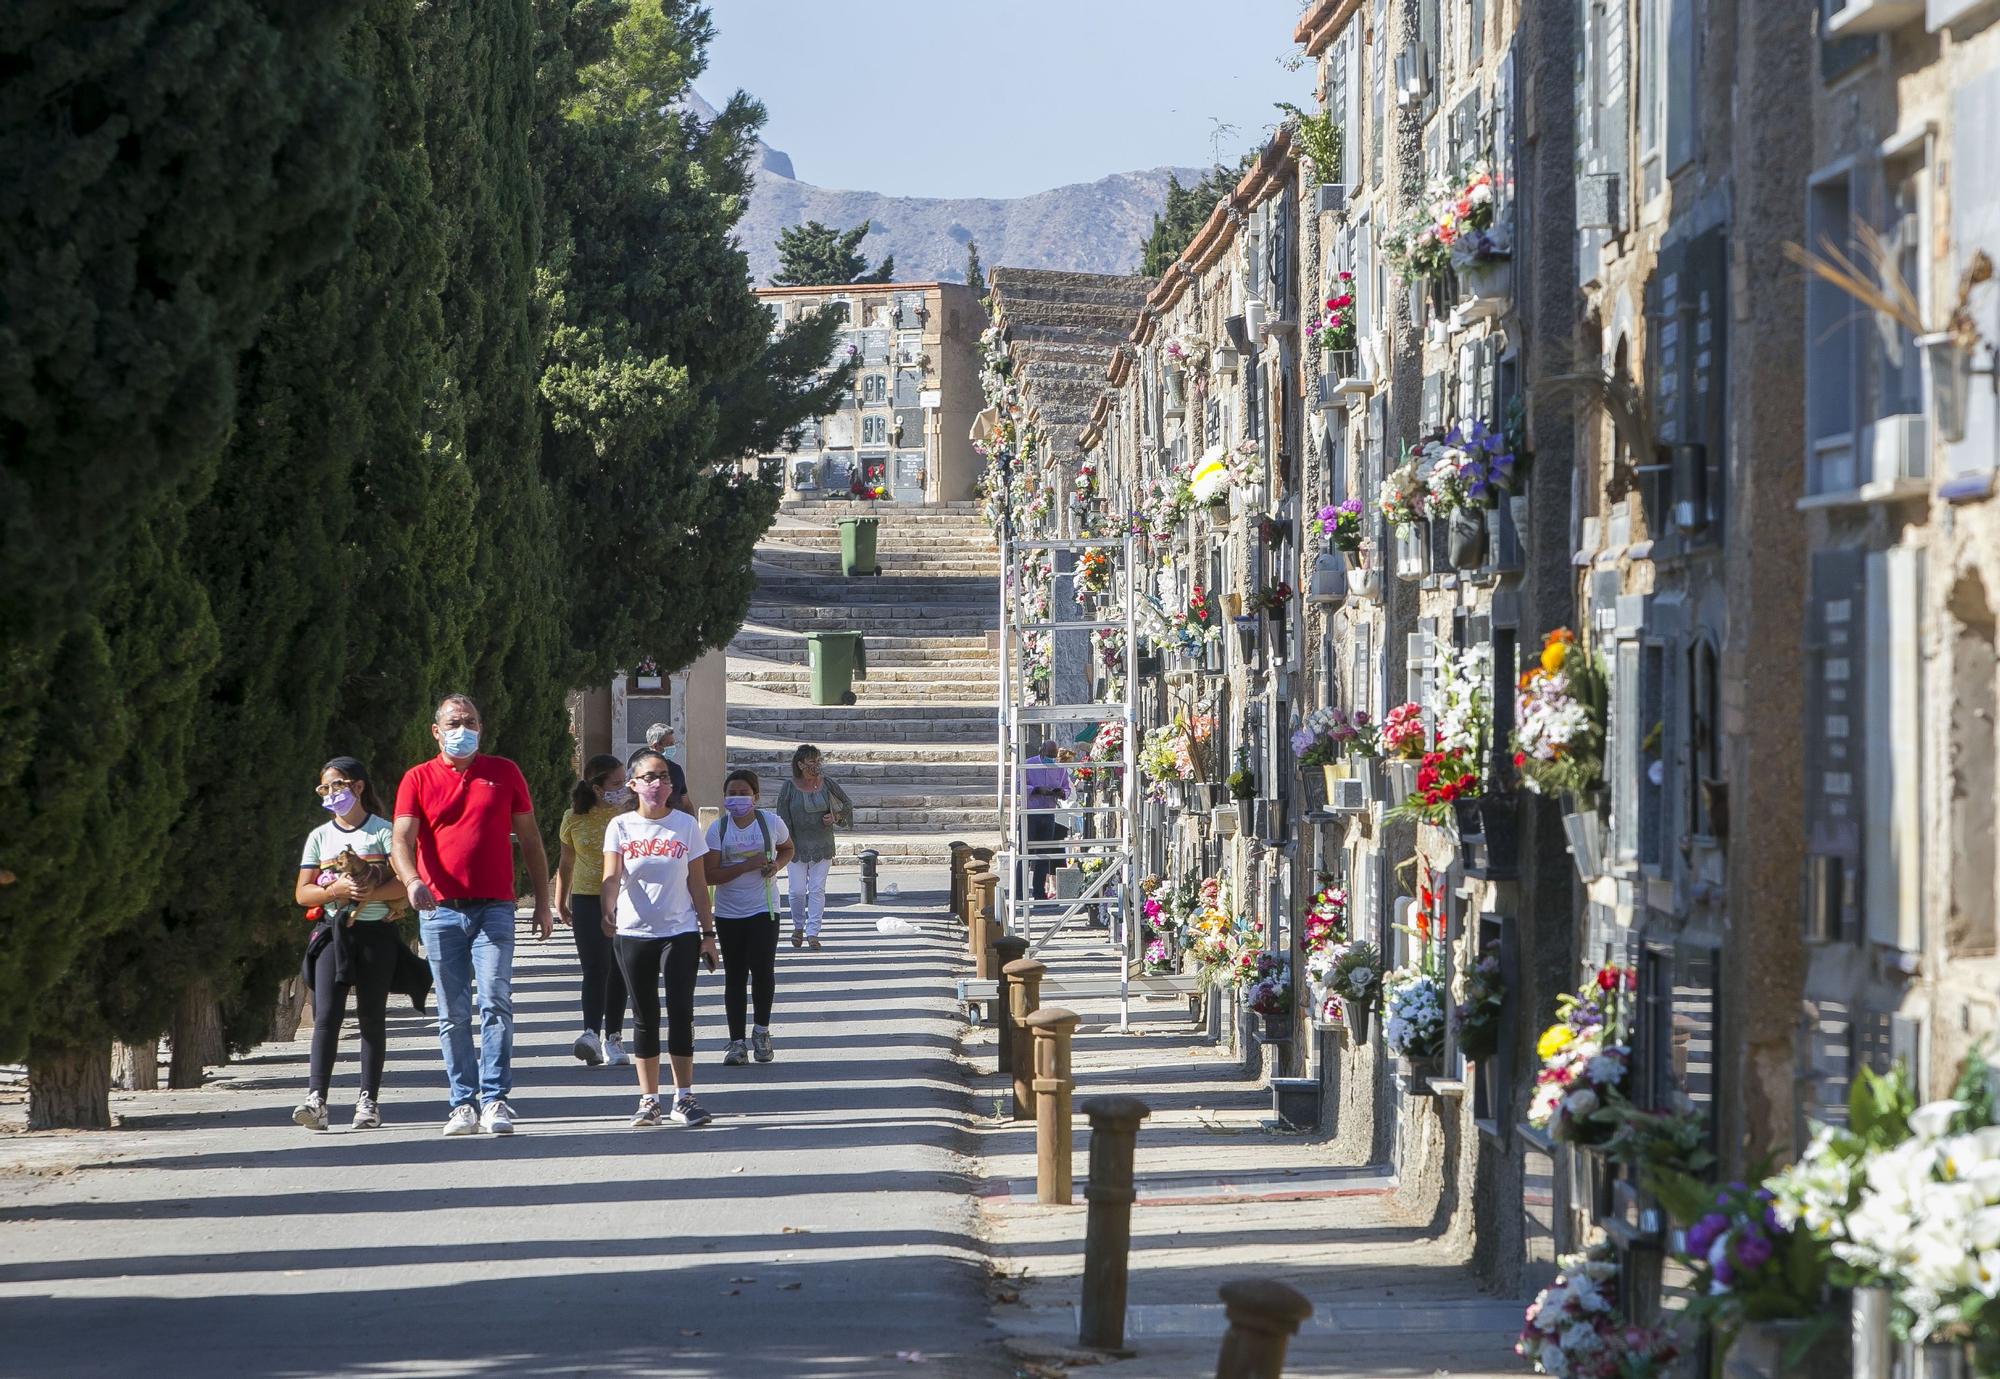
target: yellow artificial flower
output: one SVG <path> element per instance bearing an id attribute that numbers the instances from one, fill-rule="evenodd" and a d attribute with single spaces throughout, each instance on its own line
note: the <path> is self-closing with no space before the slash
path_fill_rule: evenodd
<path id="1" fill-rule="evenodd" d="M 1564 642 L 1552 640 L 1543 648 L 1541 655 L 1541 664 L 1544 671 L 1552 675 L 1560 672 L 1563 668 L 1568 652 L 1568 646 Z"/>
<path id="2" fill-rule="evenodd" d="M 1565 1024 L 1555 1024 L 1546 1029 L 1537 1041 L 1537 1055 L 1546 1060 L 1567 1046 L 1572 1040 L 1572 1033 Z"/>

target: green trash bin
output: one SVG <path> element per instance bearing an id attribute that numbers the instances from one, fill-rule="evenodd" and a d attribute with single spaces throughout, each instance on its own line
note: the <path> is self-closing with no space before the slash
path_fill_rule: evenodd
<path id="1" fill-rule="evenodd" d="M 849 517 L 840 520 L 843 575 L 850 577 L 858 575 L 879 575 L 881 571 L 876 558 L 879 519 L 872 517 Z"/>
<path id="2" fill-rule="evenodd" d="M 852 688 L 854 681 L 866 678 L 865 647 L 860 633 L 850 631 L 807 633 L 811 703 L 815 705 L 853 705 L 857 700 Z"/>

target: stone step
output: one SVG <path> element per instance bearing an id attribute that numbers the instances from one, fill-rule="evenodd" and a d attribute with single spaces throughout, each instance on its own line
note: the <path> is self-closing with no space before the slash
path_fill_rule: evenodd
<path id="1" fill-rule="evenodd" d="M 996 848 L 1000 846 L 999 829 L 972 826 L 959 831 L 944 830 L 923 832 L 899 831 L 890 835 L 856 831 L 837 835 L 836 869 L 845 870 L 855 865 L 854 859 L 863 850 L 872 849 L 878 852 L 883 861 L 945 863 L 950 860 L 950 844 L 955 841 L 977 846 Z"/>
<path id="2" fill-rule="evenodd" d="M 877 561 L 891 576 L 926 575 L 997 580 L 999 573 L 997 557 L 963 552 L 942 542 L 935 551 L 878 550 Z M 838 577 L 842 568 L 839 550 L 800 545 L 764 545 L 757 547 L 752 564 L 761 571 L 806 571 Z"/>
<path id="3" fill-rule="evenodd" d="M 751 622 L 787 630 L 857 630 L 869 633 L 879 632 L 902 637 L 917 637 L 939 634 L 952 637 L 974 636 L 998 627 L 998 609 L 985 604 L 954 606 L 899 606 L 888 604 L 870 607 L 832 607 L 759 601 L 752 604 L 748 617 Z"/>
<path id="4" fill-rule="evenodd" d="M 815 606 L 855 608 L 886 607 L 901 610 L 914 604 L 923 608 L 956 607 L 981 610 L 998 607 L 999 587 L 996 581 L 877 577 L 851 583 L 805 573 L 780 576 L 760 575 L 755 596 L 760 604 L 802 603 Z"/>
<path id="5" fill-rule="evenodd" d="M 983 643 L 977 650 L 898 645 L 894 638 L 870 636 L 867 641 L 867 656 L 871 673 L 890 668 L 933 671 L 939 673 L 997 673 L 998 657 L 984 651 Z M 775 668 L 809 666 L 809 653 L 803 637 L 778 638 L 774 637 L 743 638 L 739 636 L 727 649 L 732 662 L 755 663 Z"/>
<path id="6" fill-rule="evenodd" d="M 996 709 L 991 705 L 908 705 L 886 713 L 866 706 L 808 706 L 802 710 L 791 706 L 732 705 L 728 709 L 728 721 L 731 729 L 755 724 L 781 726 L 806 718 L 845 722 L 890 728 L 936 723 L 949 724 L 978 722 L 990 727 L 994 726 Z M 861 734 L 861 741 L 873 734 Z"/>
<path id="7" fill-rule="evenodd" d="M 976 808 L 887 809 L 864 805 L 857 801 L 853 812 L 854 826 L 858 829 L 889 830 L 907 827 L 981 827 L 996 830 L 999 826 L 999 812 L 996 807 Z"/>
<path id="8" fill-rule="evenodd" d="M 905 771 L 920 773 L 934 768 L 960 770 L 976 768 L 991 778 L 997 770 L 997 752 L 993 741 L 912 745 L 854 741 L 825 737 L 812 740 L 821 749 L 831 774 L 838 775 L 845 771 L 881 767 L 891 773 Z M 747 765 L 763 771 L 774 765 L 788 770 L 793 751 L 804 739 L 731 729 L 727 737 L 726 758 L 733 765 Z"/>
<path id="9" fill-rule="evenodd" d="M 876 501 L 845 498 L 808 498 L 794 497 L 782 500 L 779 505 L 779 513 L 816 512 L 862 515 L 919 513 L 930 514 L 977 514 L 983 509 L 980 500 L 955 500 L 915 503 L 890 500 Z"/>
<path id="10" fill-rule="evenodd" d="M 912 667 L 871 668 L 867 680 L 856 685 L 856 695 L 877 702 L 890 698 L 976 703 L 993 700 L 997 691 L 995 676 L 942 675 L 936 668 Z M 732 663 L 727 672 L 729 684 L 803 697 L 809 694 L 810 672 L 806 667 L 776 668 L 753 668 Z"/>
<path id="11" fill-rule="evenodd" d="M 990 802 L 996 790 L 996 770 L 992 764 L 919 762 L 859 762 L 844 760 L 828 768 L 856 800 L 869 794 L 876 803 L 905 808 L 911 801 L 930 802 L 948 798 L 975 797 Z M 758 771 L 769 799 L 789 771 L 790 751 L 761 754 L 731 750 L 727 755 L 728 769 L 746 767 Z"/>

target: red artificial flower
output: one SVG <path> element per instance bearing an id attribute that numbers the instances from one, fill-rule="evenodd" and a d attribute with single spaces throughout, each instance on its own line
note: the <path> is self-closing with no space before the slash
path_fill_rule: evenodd
<path id="1" fill-rule="evenodd" d="M 1636 971 L 1627 968 L 1623 974 L 1623 983 L 1625 991 L 1636 991 Z"/>
<path id="2" fill-rule="evenodd" d="M 1454 800 L 1460 789 L 1456 784 L 1447 783 L 1440 788 L 1439 794 L 1441 802 L 1449 802 Z"/>
<path id="3" fill-rule="evenodd" d="M 1469 791 L 1476 787 L 1477 779 L 1473 773 L 1468 772 L 1460 775 L 1457 785 L 1460 790 Z"/>
<path id="4" fill-rule="evenodd" d="M 1352 281 L 1354 275 L 1349 271 L 1342 271 L 1337 274 L 1338 279 L 1342 281 Z"/>
<path id="5" fill-rule="evenodd" d="M 1520 752 L 1516 752 L 1513 757 L 1513 764 L 1517 769 L 1524 766 L 1526 758 L 1525 753 Z"/>
<path id="6" fill-rule="evenodd" d="M 1607 991 L 1613 990 L 1618 984 L 1619 978 L 1616 969 L 1609 967 L 1601 968 L 1597 975 L 1597 984 L 1600 990 Z"/>
<path id="7" fill-rule="evenodd" d="M 1332 308 L 1345 308 L 1353 305 L 1353 299 L 1351 295 L 1343 295 L 1329 304 Z"/>

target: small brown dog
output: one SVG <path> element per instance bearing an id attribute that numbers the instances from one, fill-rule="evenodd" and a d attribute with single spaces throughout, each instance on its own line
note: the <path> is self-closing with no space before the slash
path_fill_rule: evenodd
<path id="1" fill-rule="evenodd" d="M 365 890 L 373 890 L 389 883 L 392 874 L 387 862 L 364 860 L 350 848 L 346 848 L 321 870 L 318 880 L 323 887 L 338 877 L 347 877 Z M 336 923 L 351 926 L 363 901 L 328 902 L 323 908 L 324 916 Z M 392 905 L 392 912 L 400 907 Z"/>

